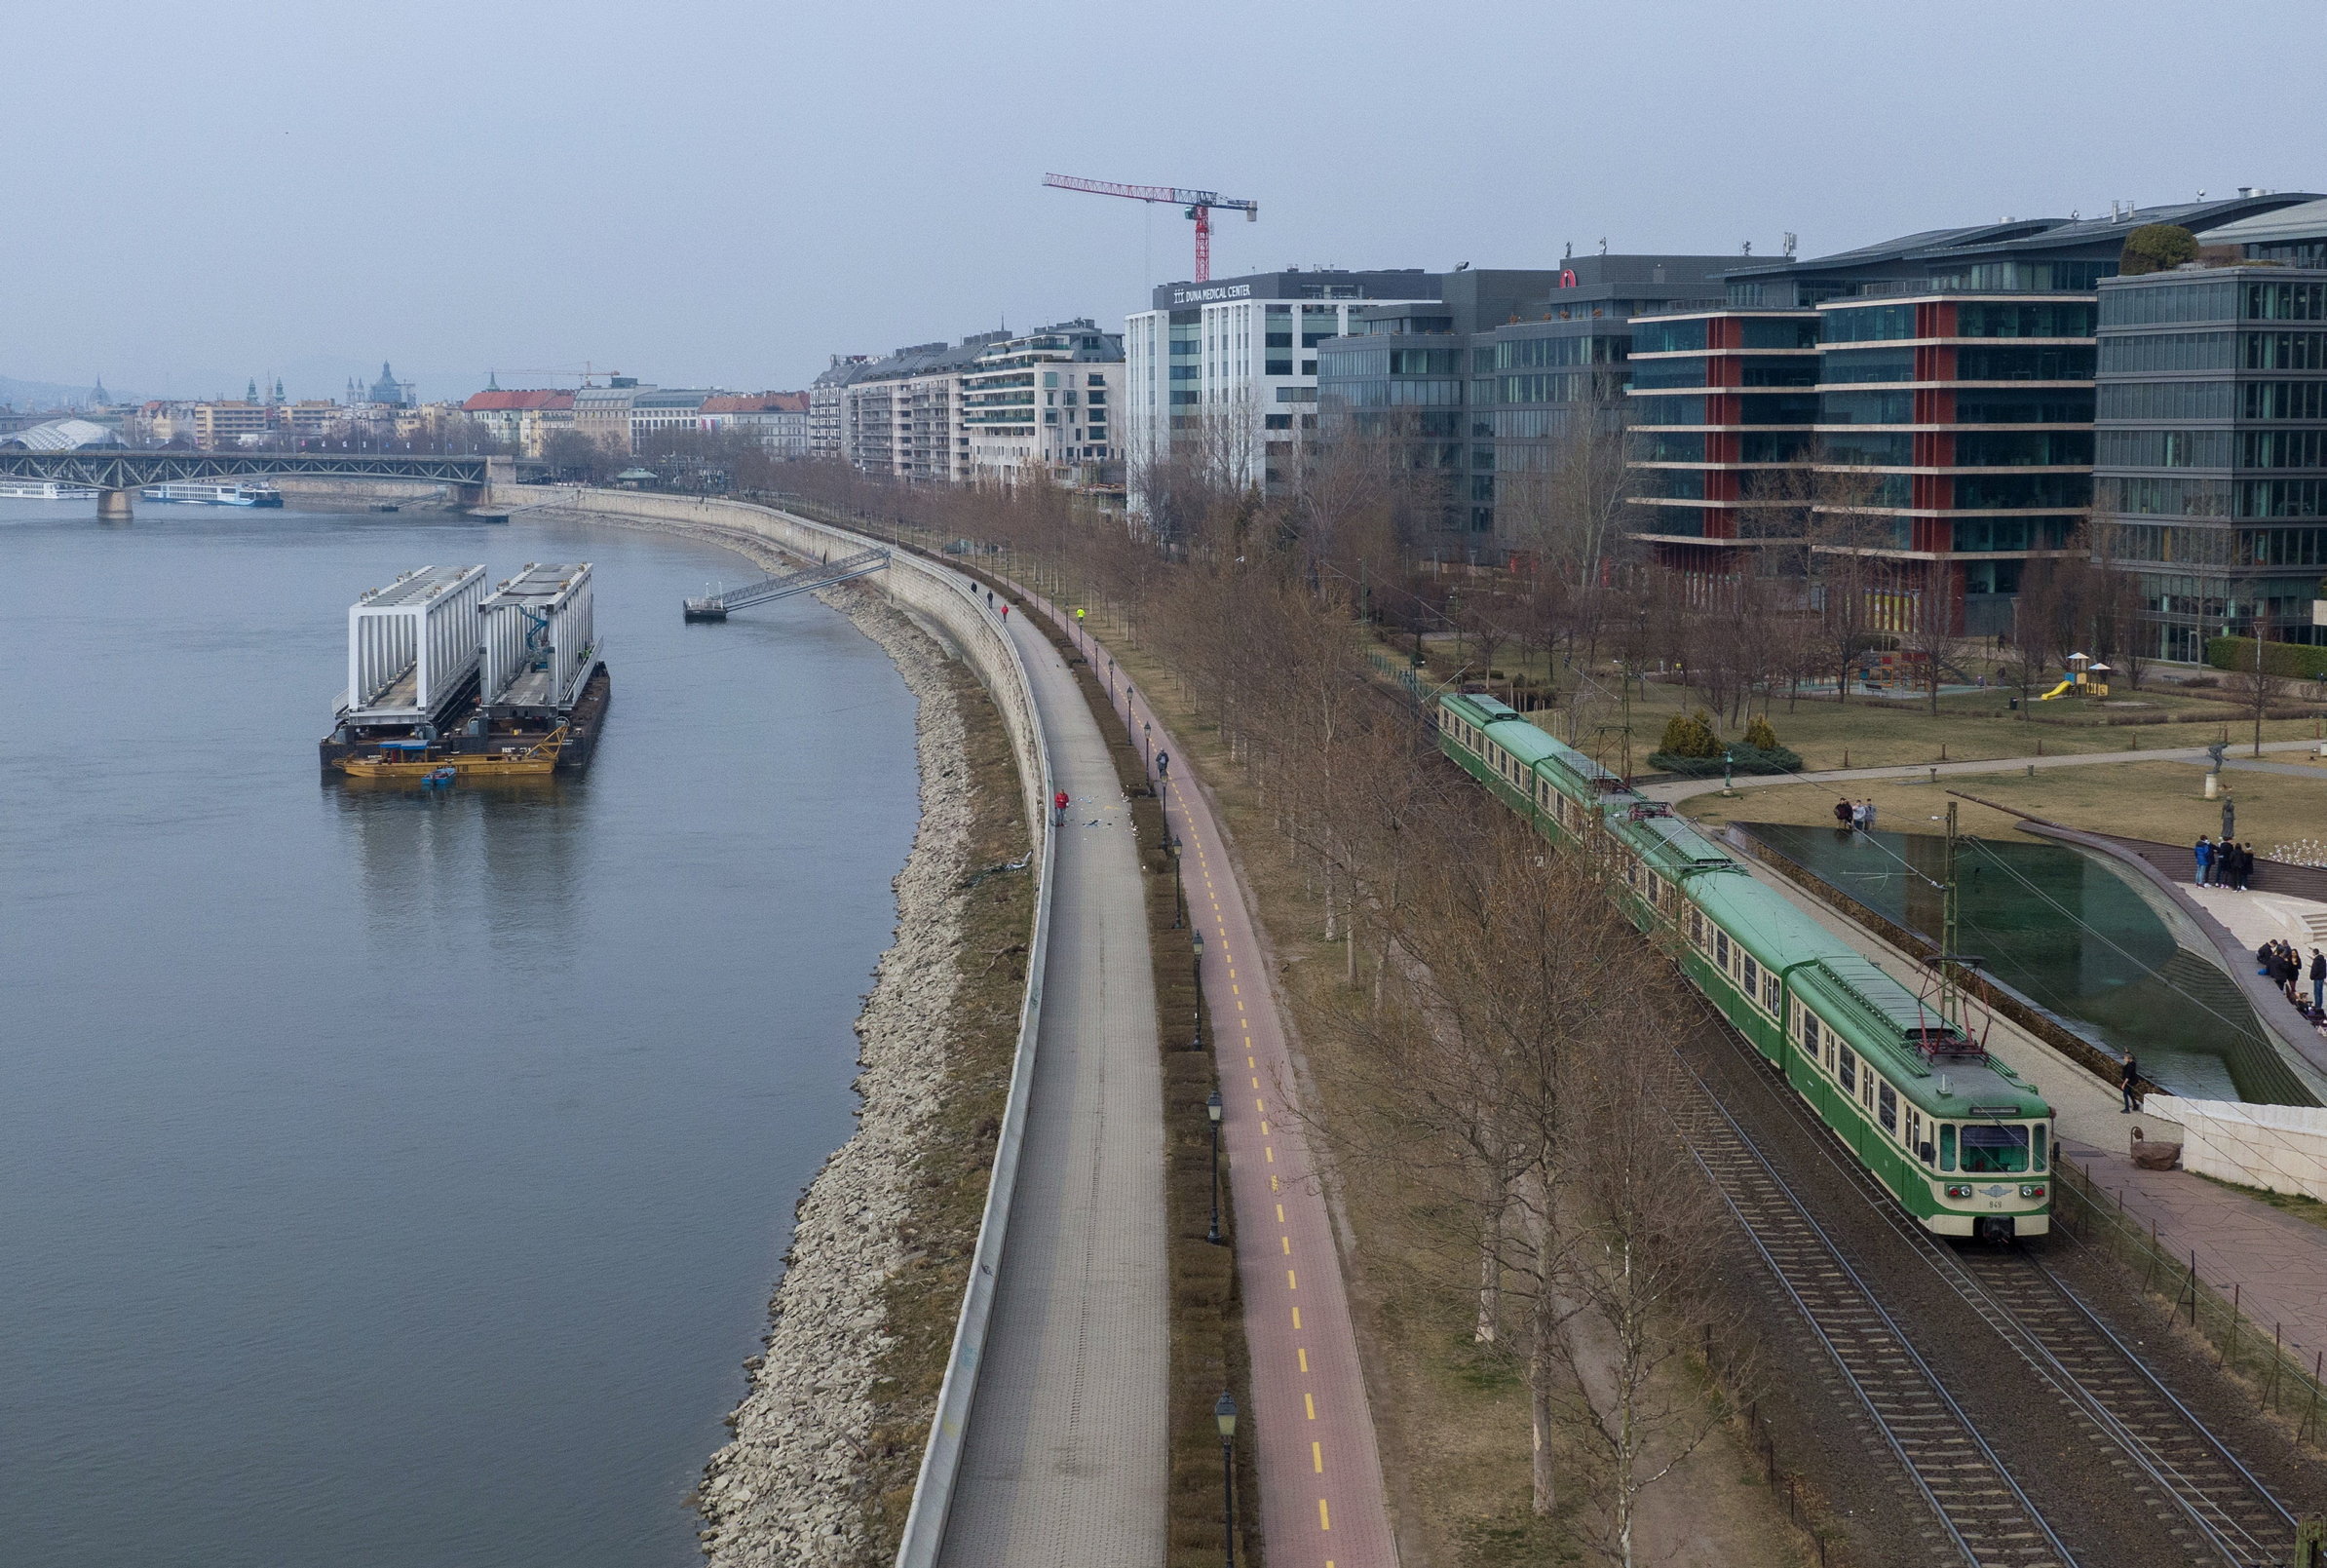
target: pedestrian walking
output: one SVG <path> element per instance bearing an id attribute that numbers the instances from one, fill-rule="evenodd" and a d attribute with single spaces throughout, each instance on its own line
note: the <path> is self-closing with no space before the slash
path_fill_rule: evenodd
<path id="1" fill-rule="evenodd" d="M 2214 846 L 2207 835 L 2201 834 L 2193 846 L 2194 872 L 2193 885 L 2207 886 L 2215 855 Z"/>
<path id="2" fill-rule="evenodd" d="M 2139 1076 L 2133 1052 L 2127 1052 L 2121 1057 L 2120 1080 L 2120 1091 L 2122 1102 L 2120 1114 L 2128 1114 L 2137 1109 L 2137 1087 Z"/>
<path id="3" fill-rule="evenodd" d="M 1002 619 L 1007 622 L 1011 611 L 1011 607 L 1006 601 L 999 606 Z"/>
<path id="4" fill-rule="evenodd" d="M 2327 1013 L 2327 954 L 2314 945 L 2308 967 L 2308 977 L 2311 987 L 2313 1013 Z"/>
<path id="5" fill-rule="evenodd" d="M 1054 815 L 1055 825 L 1063 825 L 1064 814 L 1071 800 L 1067 792 L 1060 788 L 1053 797 Z"/>

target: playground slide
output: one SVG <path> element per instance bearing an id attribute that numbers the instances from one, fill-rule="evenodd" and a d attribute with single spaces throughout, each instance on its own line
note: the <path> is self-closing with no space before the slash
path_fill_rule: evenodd
<path id="1" fill-rule="evenodd" d="M 2041 695 L 2038 700 L 2041 701 L 2054 699 L 2068 693 L 2072 690 L 2073 682 L 2065 680 L 2051 690 Z"/>

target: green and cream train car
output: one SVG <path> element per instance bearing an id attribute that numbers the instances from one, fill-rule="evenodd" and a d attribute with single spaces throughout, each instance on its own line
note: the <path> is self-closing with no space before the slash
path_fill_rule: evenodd
<path id="1" fill-rule="evenodd" d="M 1936 1234 L 2001 1240 L 2045 1234 L 2049 1227 L 2053 1116 L 2035 1088 L 1987 1055 L 1961 1026 L 1751 873 L 1726 849 L 1500 701 L 1473 694 L 1441 697 L 1437 727 L 1442 749 L 1551 841 L 1586 854 L 1605 868 L 1615 897 L 1637 926 L 1668 938 L 1686 974 L 1918 1222 Z"/>

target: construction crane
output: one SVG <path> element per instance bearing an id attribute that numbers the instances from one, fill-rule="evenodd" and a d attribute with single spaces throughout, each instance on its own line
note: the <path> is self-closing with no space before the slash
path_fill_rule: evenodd
<path id="1" fill-rule="evenodd" d="M 1248 221 L 1257 221 L 1258 202 L 1223 197 L 1213 191 L 1124 184 L 1046 172 L 1043 182 L 1045 186 L 1181 207 L 1195 223 L 1195 282 L 1208 282 L 1210 274 L 1210 213 L 1213 209 L 1243 210 Z"/>

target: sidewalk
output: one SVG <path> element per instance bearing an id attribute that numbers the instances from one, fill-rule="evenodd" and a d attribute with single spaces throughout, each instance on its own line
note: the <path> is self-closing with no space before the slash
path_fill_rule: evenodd
<path id="1" fill-rule="evenodd" d="M 1166 822 L 1183 844 L 1181 867 L 1193 915 L 1205 938 L 1202 975 L 1223 1102 L 1223 1161 L 1235 1177 L 1233 1192 L 1253 1406 L 1238 1439 L 1255 1441 L 1264 1537 L 1272 1568 L 1395 1568 L 1397 1557 L 1376 1437 L 1328 1205 L 1300 1112 L 1289 1105 L 1298 1081 L 1268 969 L 1270 963 L 1238 871 L 1202 784 L 1187 777 L 1187 754 L 1147 703 L 1125 689 L 1131 719 L 1154 725 L 1155 746 L 1172 756 L 1164 797 Z"/>
<path id="2" fill-rule="evenodd" d="M 2085 753 L 2054 754 L 1984 760 L 1895 765 L 1797 774 L 1739 776 L 1730 785 L 1738 790 L 1798 784 L 1924 778 L 1989 774 L 2080 766 L 2166 761 L 2209 762 L 2208 752 L 2201 746 Z M 1725 788 L 1722 779 L 1669 781 L 1643 785 L 1639 792 L 1649 799 L 1675 802 Z M 2264 753 L 2308 751 L 2319 744 L 2309 739 L 2264 743 Z"/>
<path id="3" fill-rule="evenodd" d="M 1105 743 L 1062 658 L 1021 615 L 1007 624 L 1027 667 L 1055 779 L 1077 803 L 1059 836 L 1043 1007 L 1020 1166 L 988 1338 L 939 1560 L 949 1568 L 1154 1568 L 1166 1554 L 1168 1328 L 1161 1078 L 1145 904 L 1127 810 Z"/>
<path id="4" fill-rule="evenodd" d="M 2265 1330 L 2275 1324 L 2306 1365 L 2327 1346 L 2327 1230 L 2184 1170 L 2148 1171 L 2132 1165 L 2125 1152 L 2113 1152 L 2063 1136 L 2062 1147 L 2099 1188 L 2118 1199 L 2127 1217 L 2145 1228 L 2154 1224 L 2160 1251 L 2177 1260 L 2194 1258 L 2200 1279 L 2230 1300 L 2234 1291 L 2248 1319 Z M 2128 1128 L 2142 1123 L 2138 1113 L 2120 1119 Z"/>

